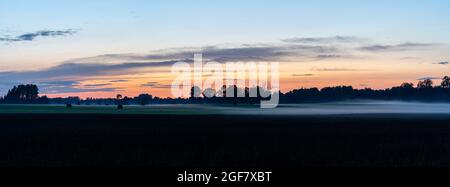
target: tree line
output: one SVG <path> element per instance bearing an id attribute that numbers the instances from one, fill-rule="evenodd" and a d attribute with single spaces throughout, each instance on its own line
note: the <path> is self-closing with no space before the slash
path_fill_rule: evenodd
<path id="1" fill-rule="evenodd" d="M 142 94 L 136 97 L 130 97 L 119 95 L 115 98 L 90 98 L 82 99 L 78 97 L 54 98 L 49 98 L 46 96 L 39 96 L 39 88 L 35 85 L 29 84 L 15 86 L 7 92 L 5 96 L 0 98 L 0 103 L 7 104 L 53 104 L 98 105 L 137 105 L 160 104 L 258 104 L 262 100 L 271 98 L 261 98 L 261 92 L 269 92 L 265 89 L 260 87 L 250 88 L 239 88 L 236 86 L 223 86 L 219 91 L 209 88 L 201 91 L 196 87 L 191 88 L 191 98 L 166 98 L 154 97 L 148 94 Z M 302 88 L 293 90 L 286 93 L 280 93 L 280 103 L 314 103 L 340 101 L 357 99 L 366 100 L 387 100 L 410 101 L 433 102 L 450 102 L 450 78 L 446 75 L 439 84 L 435 85 L 431 79 L 422 80 L 415 85 L 412 83 L 404 83 L 398 86 L 382 90 L 375 90 L 370 88 L 360 89 L 355 89 L 349 86 L 326 87 L 321 89 L 317 88 Z M 255 89 L 258 97 L 250 97 L 251 94 Z M 232 97 L 226 97 L 230 92 Z"/>

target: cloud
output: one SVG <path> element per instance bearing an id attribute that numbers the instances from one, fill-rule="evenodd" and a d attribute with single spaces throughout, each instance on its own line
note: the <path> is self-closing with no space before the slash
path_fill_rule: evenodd
<path id="1" fill-rule="evenodd" d="M 358 48 L 358 49 L 362 51 L 375 52 L 380 52 L 399 51 L 403 51 L 421 49 L 435 46 L 437 44 L 425 43 L 402 43 L 404 44 L 390 45 L 383 45 L 377 44 L 375 45 L 365 46 Z"/>
<path id="2" fill-rule="evenodd" d="M 110 86 L 113 84 L 109 83 L 105 83 L 101 84 L 90 84 L 82 85 L 85 87 L 99 87 Z"/>
<path id="3" fill-rule="evenodd" d="M 172 65 L 178 61 L 165 61 L 161 62 L 129 62 L 117 64 L 98 64 L 100 63 L 84 64 L 68 63 L 60 65 L 46 69 L 33 71 L 20 71 L 4 72 L 0 72 L 0 79 L 7 80 L 15 79 L 18 80 L 32 80 L 47 79 L 51 78 L 53 79 L 58 78 L 85 77 L 105 75 L 125 75 L 138 72 L 143 71 L 142 68 L 151 67 L 160 67 Z M 147 69 L 145 72 L 149 72 Z"/>
<path id="4" fill-rule="evenodd" d="M 93 92 L 112 92 L 121 90 L 121 88 L 111 87 L 105 87 L 103 86 L 108 86 L 111 84 L 99 84 L 83 85 L 78 81 L 43 81 L 41 82 L 36 82 L 38 85 L 42 93 L 47 94 L 57 94 L 72 93 Z"/>
<path id="5" fill-rule="evenodd" d="M 50 86 L 76 86 L 80 85 L 80 82 L 78 81 L 47 81 L 43 82 L 39 82 L 43 85 Z"/>
<path id="6" fill-rule="evenodd" d="M 113 80 L 109 82 L 113 83 L 118 83 L 129 82 L 129 80 Z"/>
<path id="7" fill-rule="evenodd" d="M 434 64 L 443 65 L 447 65 L 450 63 L 446 61 L 442 61 L 443 62 L 432 63 Z"/>
<path id="8" fill-rule="evenodd" d="M 24 34 L 14 37 L 7 36 L 5 37 L 0 37 L 0 41 L 7 42 L 13 42 L 28 41 L 32 41 L 38 38 L 39 37 L 63 37 L 75 34 L 77 32 L 76 31 L 72 29 L 67 29 L 69 30 L 46 30 L 29 33 Z"/>
<path id="9" fill-rule="evenodd" d="M 210 46 L 199 48 L 192 48 L 170 49 L 150 52 L 153 54 L 141 55 L 127 55 L 119 58 L 125 58 L 137 60 L 153 60 L 157 59 L 162 60 L 187 59 L 192 59 L 195 53 L 202 53 L 205 60 L 210 61 L 214 61 L 223 63 L 241 61 L 281 61 L 290 58 L 314 58 L 320 55 L 324 55 L 332 53 L 340 53 L 339 49 L 331 46 L 311 45 L 288 45 L 282 44 L 284 45 L 243 45 L 232 47 Z M 109 58 L 112 58 L 110 54 Z"/>
<path id="10" fill-rule="evenodd" d="M 154 67 L 169 66 L 177 62 L 174 61 L 164 61 L 162 62 L 129 62 L 117 64 L 101 64 L 97 63 L 93 64 L 84 64 L 68 63 L 45 69 L 32 71 L 20 71 L 0 72 L 0 80 L 3 80 L 0 86 L 0 94 L 4 95 L 6 90 L 10 89 L 13 86 L 19 84 L 33 83 L 38 85 L 44 93 L 67 93 L 82 92 L 115 91 L 121 88 L 110 87 L 108 88 L 96 88 L 103 86 L 109 86 L 105 84 L 94 84 L 83 87 L 78 80 L 89 80 L 89 78 L 103 75 L 107 76 L 135 74 L 141 72 L 147 73 L 161 71 L 159 70 L 152 70 L 147 68 Z"/>
<path id="11" fill-rule="evenodd" d="M 317 54 L 316 59 L 324 60 L 322 59 L 332 59 L 341 58 L 344 56 L 340 55 L 330 54 L 326 54 L 324 55 L 318 55 Z"/>
<path id="12" fill-rule="evenodd" d="M 86 88 L 68 87 L 70 86 L 63 87 L 59 87 L 47 88 L 44 86 L 40 86 L 41 91 L 44 95 L 47 94 L 57 94 L 76 93 L 97 92 L 114 92 L 121 91 L 124 89 L 122 88 Z"/>
<path id="13" fill-rule="evenodd" d="M 142 87 L 151 87 L 155 86 L 159 84 L 158 82 L 147 82 L 149 83 L 141 84 Z"/>
<path id="14" fill-rule="evenodd" d="M 145 84 L 140 85 L 142 86 L 140 87 L 149 87 L 157 89 L 161 89 L 172 88 L 172 85 L 164 84 L 162 84 L 158 82 L 149 82 Z"/>
<path id="15" fill-rule="evenodd" d="M 345 72 L 360 71 L 368 71 L 366 70 L 361 69 L 357 69 L 341 68 L 313 68 L 310 70 L 315 71 L 330 72 Z"/>
<path id="16" fill-rule="evenodd" d="M 290 76 L 297 77 L 306 77 L 315 76 L 312 74 L 293 74 Z"/>
<path id="17" fill-rule="evenodd" d="M 352 36 L 335 36 L 333 37 L 310 37 L 294 38 L 282 39 L 283 42 L 292 43 L 321 43 L 319 44 L 328 43 L 352 43 L 364 41 L 364 39 Z"/>
<path id="18" fill-rule="evenodd" d="M 233 62 L 247 62 L 252 61 L 267 62 L 271 62 L 275 61 L 280 62 L 297 62 L 302 61 L 306 62 L 315 61 L 338 58 L 347 58 L 352 57 L 351 51 L 347 48 L 341 46 L 317 43 L 291 43 L 284 42 L 280 43 L 265 43 L 253 44 L 231 45 L 217 45 L 198 47 L 193 47 L 173 48 L 151 51 L 141 54 L 107 54 L 86 58 L 74 59 L 65 62 L 68 63 L 102 63 L 106 62 L 111 63 L 119 63 L 137 61 L 143 62 L 150 61 L 156 62 L 159 61 L 177 61 L 185 59 L 193 59 L 194 53 L 199 53 L 203 54 L 203 60 L 207 62 L 210 61 L 214 61 L 222 63 Z M 326 39 L 331 39 L 339 41 L 345 41 L 356 40 L 356 38 L 350 37 L 333 37 L 319 39 L 322 41 Z"/>
<path id="19" fill-rule="evenodd" d="M 427 77 L 423 77 L 416 79 L 421 81 L 425 80 L 429 80 L 427 79 L 432 80 L 440 80 L 442 79 L 438 77 L 434 77 L 431 76 Z"/>
<path id="20" fill-rule="evenodd" d="M 284 44 L 265 45 L 261 44 L 259 45 L 252 45 L 224 46 L 189 47 L 183 48 L 176 48 L 151 51 L 145 54 L 108 54 L 85 58 L 74 59 L 63 62 L 66 64 L 98 64 L 111 63 L 118 64 L 130 62 L 149 62 L 156 63 L 164 61 L 177 61 L 192 62 L 195 53 L 202 53 L 204 62 L 208 62 L 213 61 L 221 63 L 234 62 L 271 62 L 275 61 L 280 62 L 291 61 L 294 59 L 297 61 L 315 61 L 334 58 L 341 58 L 345 56 L 348 56 L 345 51 L 333 46 L 310 45 Z M 167 66 L 172 65 L 168 62 Z"/>

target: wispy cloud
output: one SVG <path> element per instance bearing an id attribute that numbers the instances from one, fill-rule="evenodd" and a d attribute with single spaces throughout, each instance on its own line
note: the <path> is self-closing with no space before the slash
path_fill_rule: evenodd
<path id="1" fill-rule="evenodd" d="M 100 84 L 88 84 L 82 85 L 85 87 L 99 87 L 110 86 L 113 84 L 109 83 L 104 83 Z"/>
<path id="2" fill-rule="evenodd" d="M 352 36 L 335 36 L 333 37 L 306 37 L 294 38 L 282 39 L 283 42 L 294 43 L 318 43 L 322 44 L 327 43 L 352 43 L 365 41 L 365 39 Z"/>
<path id="3" fill-rule="evenodd" d="M 202 53 L 204 61 L 213 61 L 222 63 L 233 62 L 264 61 L 276 61 L 281 62 L 288 61 L 292 59 L 308 61 L 314 61 L 333 58 L 337 58 L 345 56 L 349 56 L 346 51 L 334 46 L 316 45 L 284 44 L 261 44 L 257 45 L 247 45 L 225 46 L 215 46 L 195 47 L 175 48 L 152 51 L 146 54 L 108 54 L 85 58 L 75 59 L 64 62 L 67 63 L 120 63 L 133 61 L 146 62 L 171 61 L 192 61 L 193 57 L 195 53 Z"/>
<path id="4" fill-rule="evenodd" d="M 431 47 L 436 46 L 436 44 L 428 43 L 401 43 L 403 44 L 391 45 L 380 45 L 380 44 L 365 46 L 358 48 L 358 49 L 362 51 L 375 52 L 380 52 L 399 51 L 414 50 L 427 48 Z"/>
<path id="5" fill-rule="evenodd" d="M 315 75 L 312 74 L 293 74 L 290 76 L 297 77 L 310 77 Z"/>
<path id="6" fill-rule="evenodd" d="M 109 81 L 112 83 L 118 83 L 129 82 L 129 80 L 125 80 L 121 79 L 123 80 L 115 80 Z"/>
<path id="7" fill-rule="evenodd" d="M 13 37 L 10 36 L 0 37 L 0 41 L 7 42 L 13 42 L 28 41 L 32 41 L 40 37 L 44 38 L 47 37 L 63 37 L 75 34 L 78 31 L 76 31 L 72 29 L 67 29 L 69 30 L 46 30 L 28 33 L 27 33 Z"/>
<path id="8" fill-rule="evenodd" d="M 320 60 L 329 59 L 343 58 L 345 56 L 333 54 L 324 54 L 322 55 L 318 55 L 317 54 L 316 59 Z"/>
<path id="9" fill-rule="evenodd" d="M 172 65 L 178 61 L 164 61 L 162 62 L 129 62 L 117 64 L 101 64 L 97 63 L 89 64 L 81 64 L 71 63 L 63 64 L 53 67 L 41 70 L 31 71 L 20 71 L 0 72 L 0 79 L 8 79 L 31 80 L 53 78 L 53 79 L 60 78 L 82 77 L 86 77 L 106 75 L 125 75 L 138 72 L 143 71 L 142 68 L 151 67 L 163 67 Z M 144 70 L 147 72 L 149 70 Z"/>
<path id="10" fill-rule="evenodd" d="M 337 53 L 341 52 L 338 48 L 330 46 L 315 45 L 283 44 L 275 44 L 271 45 L 254 45 L 250 46 L 246 45 L 242 45 L 233 47 L 209 46 L 200 48 L 192 48 L 172 49 L 150 52 L 154 53 L 143 56 L 134 56 L 135 58 L 148 60 L 153 59 L 164 59 L 168 60 L 173 59 L 188 59 L 192 58 L 194 53 L 202 53 L 205 60 L 219 62 L 252 61 L 276 61 L 285 60 L 289 58 L 314 58 L 321 55 L 326 55 L 332 53 Z"/>
<path id="11" fill-rule="evenodd" d="M 110 86 L 109 83 L 102 84 L 80 85 L 79 80 L 88 80 L 100 76 L 114 76 L 135 74 L 141 72 L 148 73 L 153 71 L 156 72 L 160 70 L 150 70 L 147 68 L 156 67 L 169 66 L 175 63 L 175 61 L 165 61 L 161 62 L 129 62 L 117 64 L 77 64 L 73 63 L 63 64 L 53 67 L 45 69 L 32 71 L 20 71 L 0 72 L 0 80 L 5 80 L 4 84 L 0 85 L 0 90 L 4 95 L 4 91 L 16 84 L 32 83 L 38 84 L 44 92 L 42 93 L 66 93 L 83 92 L 114 91 L 120 89 L 115 87 L 105 88 L 101 86 Z"/>
<path id="12" fill-rule="evenodd" d="M 442 78 L 438 77 L 429 76 L 427 77 L 423 77 L 416 79 L 421 81 L 426 80 L 439 80 Z"/>
<path id="13" fill-rule="evenodd" d="M 57 94 L 72 93 L 93 92 L 109 92 L 118 91 L 122 89 L 123 88 L 113 87 L 104 87 L 106 86 L 110 86 L 110 84 L 99 84 L 83 85 L 78 81 L 39 81 L 35 83 L 38 84 L 40 89 L 42 93 L 49 94 Z"/>
<path id="14" fill-rule="evenodd" d="M 172 85 L 166 84 L 162 84 L 158 82 L 149 82 L 145 84 L 141 84 L 141 87 L 148 87 L 157 89 L 161 89 L 172 88 Z"/>
<path id="15" fill-rule="evenodd" d="M 368 71 L 364 69 L 358 69 L 342 68 L 313 68 L 310 70 L 315 71 L 330 72 L 346 72 L 361 71 Z"/>
<path id="16" fill-rule="evenodd" d="M 450 63 L 447 61 L 443 61 L 441 62 L 434 63 L 432 64 L 443 65 L 447 65 Z"/>
<path id="17" fill-rule="evenodd" d="M 141 84 L 142 87 L 151 87 L 155 86 L 159 84 L 158 82 L 147 82 L 149 83 Z"/>

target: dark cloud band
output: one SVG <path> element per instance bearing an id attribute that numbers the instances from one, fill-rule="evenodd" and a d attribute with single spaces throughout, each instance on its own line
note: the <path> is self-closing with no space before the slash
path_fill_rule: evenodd
<path id="1" fill-rule="evenodd" d="M 402 43 L 404 44 L 390 45 L 378 45 L 380 44 L 375 45 L 365 46 L 358 48 L 358 49 L 362 51 L 375 52 L 382 52 L 397 51 L 401 51 L 410 50 L 421 49 L 436 46 L 436 44 L 428 43 Z"/>
<path id="2" fill-rule="evenodd" d="M 7 42 L 13 42 L 28 41 L 32 41 L 38 38 L 39 37 L 63 37 L 75 34 L 77 32 L 76 31 L 72 29 L 67 29 L 69 30 L 46 30 L 29 33 L 24 34 L 14 37 L 0 37 L 0 41 Z"/>
<path id="3" fill-rule="evenodd" d="M 294 38 L 283 39 L 282 42 L 293 43 L 337 43 L 355 43 L 364 41 L 364 39 L 356 37 L 350 36 L 336 36 L 332 37 L 312 37 Z"/>

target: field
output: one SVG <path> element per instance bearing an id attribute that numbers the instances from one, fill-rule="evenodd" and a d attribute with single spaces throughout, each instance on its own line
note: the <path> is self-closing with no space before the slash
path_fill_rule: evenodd
<path id="1" fill-rule="evenodd" d="M 169 105 L 147 106 L 127 106 L 122 110 L 118 110 L 116 106 L 81 106 L 75 105 L 71 108 L 68 108 L 64 105 L 0 105 L 0 114 L 143 114 L 156 115 L 160 114 L 171 115 L 198 115 L 217 114 L 220 112 L 211 108 L 213 107 L 208 108 L 192 105 Z"/>
<path id="2" fill-rule="evenodd" d="M 0 166 L 133 166 L 166 167 L 287 167 L 372 166 L 376 167 L 389 166 L 397 167 L 424 166 L 450 166 L 450 114 L 366 114 L 344 115 L 293 115 L 287 116 L 271 115 L 225 115 L 220 112 L 208 110 L 193 110 L 181 107 L 170 108 L 166 110 L 137 108 L 117 112 L 113 107 L 96 112 L 95 107 L 84 107 L 68 109 L 60 106 L 31 106 L 33 112 L 27 112 L 24 106 L 5 106 L 0 106 Z M 70 113 L 65 110 L 76 110 Z"/>

